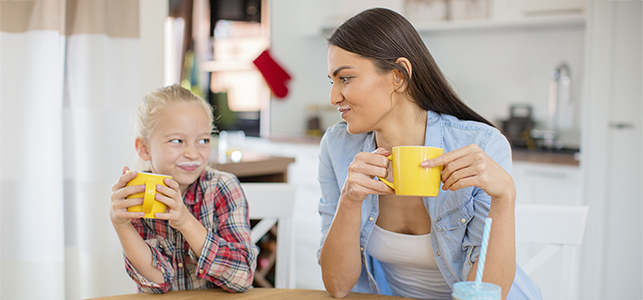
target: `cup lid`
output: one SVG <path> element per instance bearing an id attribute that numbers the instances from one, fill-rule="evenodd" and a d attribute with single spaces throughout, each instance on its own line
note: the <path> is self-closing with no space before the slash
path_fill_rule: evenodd
<path id="1" fill-rule="evenodd" d="M 491 283 L 481 282 L 479 286 L 473 281 L 467 281 L 463 282 L 455 282 L 453 289 L 452 297 L 463 300 L 493 300 L 502 299 L 501 291 L 501 287 L 497 285 Z"/>

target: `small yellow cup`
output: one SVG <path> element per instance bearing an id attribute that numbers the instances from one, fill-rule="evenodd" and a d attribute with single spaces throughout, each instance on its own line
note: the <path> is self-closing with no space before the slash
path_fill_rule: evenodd
<path id="1" fill-rule="evenodd" d="M 431 168 L 420 167 L 420 163 L 426 160 L 438 157 L 444 153 L 444 149 L 435 147 L 417 146 L 398 146 L 392 148 L 392 154 L 386 157 L 392 161 L 393 183 L 383 178 L 378 178 L 388 186 L 394 190 L 396 195 L 412 196 L 433 197 L 438 195 L 441 179 L 441 173 L 444 166 L 439 166 Z"/>
<path id="2" fill-rule="evenodd" d="M 155 200 L 156 190 L 156 185 L 159 184 L 167 186 L 164 182 L 165 177 L 166 178 L 172 179 L 172 176 L 142 172 L 138 172 L 137 177 L 136 177 L 126 184 L 126 186 L 139 185 L 146 185 L 145 192 L 130 195 L 126 199 L 135 198 L 144 198 L 144 204 L 135 206 L 128 207 L 127 210 L 131 212 L 144 212 L 145 214 L 143 218 L 156 218 L 155 213 L 164 213 L 166 210 L 166 205 L 158 200 Z"/>

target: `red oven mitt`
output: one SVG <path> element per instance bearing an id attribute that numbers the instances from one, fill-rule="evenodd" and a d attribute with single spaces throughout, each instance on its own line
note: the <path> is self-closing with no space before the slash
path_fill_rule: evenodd
<path id="1" fill-rule="evenodd" d="M 273 93 L 276 97 L 281 98 L 285 97 L 288 93 L 288 89 L 287 84 L 291 77 L 271 56 L 268 50 L 264 50 L 253 62 L 262 74 L 268 85 Z"/>

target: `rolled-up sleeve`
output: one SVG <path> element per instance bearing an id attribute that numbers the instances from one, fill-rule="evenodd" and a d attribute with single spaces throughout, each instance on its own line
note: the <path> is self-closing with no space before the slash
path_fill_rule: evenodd
<path id="1" fill-rule="evenodd" d="M 164 277 L 164 282 L 160 284 L 149 280 L 141 274 L 136 269 L 125 255 L 123 255 L 125 262 L 126 271 L 138 286 L 140 292 L 149 293 L 160 294 L 168 292 L 171 286 L 170 281 L 174 276 L 174 270 L 171 261 L 163 253 L 156 238 L 144 240 L 150 248 L 152 255 L 152 265 L 161 271 Z"/>

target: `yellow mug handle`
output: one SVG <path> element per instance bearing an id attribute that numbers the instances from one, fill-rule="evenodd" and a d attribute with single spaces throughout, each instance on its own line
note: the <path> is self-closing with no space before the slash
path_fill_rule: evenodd
<path id="1" fill-rule="evenodd" d="M 151 212 L 154 201 L 154 197 L 156 192 L 155 188 L 156 184 L 155 180 L 149 179 L 145 181 L 145 185 L 146 185 L 144 197 L 143 211 L 146 215 L 147 214 Z"/>
<path id="2" fill-rule="evenodd" d="M 378 176 L 376 176 L 379 180 L 386 184 L 387 186 L 394 190 L 395 190 L 394 185 L 393 183 L 385 179 Z M 392 161 L 392 155 L 390 155 L 386 157 L 389 161 Z"/>

